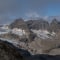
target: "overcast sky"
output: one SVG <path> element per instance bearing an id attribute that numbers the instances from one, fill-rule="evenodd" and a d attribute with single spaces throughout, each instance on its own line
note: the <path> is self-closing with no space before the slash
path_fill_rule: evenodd
<path id="1" fill-rule="evenodd" d="M 60 0 L 0 0 L 0 24 L 7 23 L 9 23 L 15 19 L 18 18 L 22 17 L 28 19 L 26 18 L 34 17 L 35 18 L 36 17 L 40 17 L 44 16 L 44 18 L 47 18 L 49 16 L 60 16 Z"/>

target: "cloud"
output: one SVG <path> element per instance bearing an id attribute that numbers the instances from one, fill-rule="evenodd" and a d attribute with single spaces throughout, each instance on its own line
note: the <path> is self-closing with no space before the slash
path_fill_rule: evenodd
<path id="1" fill-rule="evenodd" d="M 30 11 L 26 13 L 25 14 L 25 15 L 27 19 L 25 20 L 36 19 L 40 19 L 41 18 L 45 20 L 48 20 L 49 16 L 43 16 L 34 11 Z"/>
<path id="2" fill-rule="evenodd" d="M 28 18 L 33 18 L 40 17 L 40 15 L 36 12 L 29 12 L 24 15 Z"/>
<path id="3" fill-rule="evenodd" d="M 52 5 L 54 8 L 55 5 L 58 6 L 56 5 L 60 6 L 60 5 L 57 4 L 60 4 L 60 0 L 0 0 L 0 23 L 3 22 L 3 23 L 10 22 L 11 21 L 15 19 L 15 18 L 26 17 L 30 17 L 28 18 L 32 17 L 36 18 L 34 17 L 41 17 L 41 15 L 47 15 L 47 13 L 50 12 L 50 9 L 49 10 L 48 12 L 48 7 L 50 8 L 51 6 L 49 5 Z M 33 10 L 29 12 L 28 13 L 29 10 Z M 26 13 L 25 15 L 23 14 Z M 45 16 L 45 18 L 46 18 L 46 17 Z M 50 6 L 50 7 L 49 7 L 49 6 Z M 14 19 L 13 19 L 13 18 L 14 18 Z"/>
<path id="4" fill-rule="evenodd" d="M 44 16 L 43 19 L 47 20 L 49 17 L 50 16 Z"/>

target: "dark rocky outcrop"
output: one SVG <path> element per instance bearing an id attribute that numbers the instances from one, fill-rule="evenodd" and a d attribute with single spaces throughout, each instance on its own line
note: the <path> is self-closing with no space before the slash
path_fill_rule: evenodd
<path id="1" fill-rule="evenodd" d="M 16 19 L 13 23 L 11 23 L 9 27 L 12 29 L 15 28 L 20 28 L 26 30 L 28 29 L 27 25 L 21 17 L 20 19 Z"/>
<path id="2" fill-rule="evenodd" d="M 39 55 L 40 54 L 37 55 L 31 56 L 33 57 L 29 60 L 60 60 L 60 55 L 54 55 L 56 56 L 49 55 L 45 55 L 43 54 Z"/>
<path id="3" fill-rule="evenodd" d="M 38 20 L 30 20 L 26 22 L 29 28 L 32 29 L 38 29 L 36 30 L 41 29 L 49 29 L 49 25 L 48 21 L 46 21 L 42 19 Z"/>
<path id="4" fill-rule="evenodd" d="M 28 51 L 20 49 L 19 49 L 12 44 L 6 41 L 4 41 L 0 40 L 0 60 L 25 60 L 27 56 L 28 57 L 30 56 L 30 52 L 29 54 Z"/>
<path id="5" fill-rule="evenodd" d="M 16 47 L 12 44 L 6 41 L 0 40 L 0 60 L 60 60 L 60 55 L 54 55 L 56 56 L 42 54 L 32 55 L 27 51 L 22 49 L 20 49 Z"/>
<path id="6" fill-rule="evenodd" d="M 60 29 L 60 23 L 57 19 L 53 19 L 51 23 L 50 24 L 50 30 L 56 32 L 58 32 Z"/>

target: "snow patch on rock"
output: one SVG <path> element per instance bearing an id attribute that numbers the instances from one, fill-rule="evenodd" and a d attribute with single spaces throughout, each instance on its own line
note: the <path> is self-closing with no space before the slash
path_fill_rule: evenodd
<path id="1" fill-rule="evenodd" d="M 12 33 L 15 34 L 19 35 L 20 36 L 25 35 L 25 30 L 20 29 L 16 28 L 14 28 L 13 30 L 12 28 Z"/>
<path id="2" fill-rule="evenodd" d="M 35 30 L 31 29 L 32 32 L 38 35 L 36 36 L 43 39 L 45 39 L 50 38 L 55 35 L 55 32 L 50 33 L 48 30 Z"/>

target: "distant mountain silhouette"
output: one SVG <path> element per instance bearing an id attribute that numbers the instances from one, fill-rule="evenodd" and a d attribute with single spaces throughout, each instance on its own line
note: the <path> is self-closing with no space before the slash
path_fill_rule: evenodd
<path id="1" fill-rule="evenodd" d="M 51 22 L 50 24 L 48 21 L 47 21 L 43 19 L 35 20 L 29 20 L 25 21 L 22 19 L 17 19 L 12 23 L 8 26 L 11 28 L 19 28 L 27 30 L 32 29 L 37 29 L 35 30 L 41 29 L 45 30 L 54 31 L 56 32 L 60 30 L 60 21 L 58 21 L 58 20 L 54 18 Z"/>
<path id="2" fill-rule="evenodd" d="M 60 22 L 58 21 L 56 20 L 58 19 L 53 19 L 51 23 L 50 24 L 50 30 L 56 32 L 58 32 L 60 29 Z"/>
<path id="3" fill-rule="evenodd" d="M 30 29 L 38 29 L 36 30 L 41 29 L 48 29 L 49 28 L 49 24 L 48 21 L 42 20 L 44 19 L 41 19 L 37 20 L 29 20 L 26 22 L 27 24 Z"/>
<path id="4" fill-rule="evenodd" d="M 12 29 L 13 28 L 17 28 L 26 29 L 27 30 L 28 29 L 27 25 L 21 17 L 20 19 L 16 19 L 13 23 L 11 23 L 9 27 Z"/>

